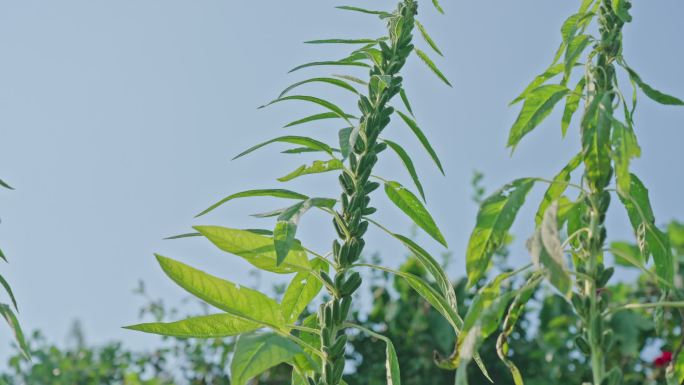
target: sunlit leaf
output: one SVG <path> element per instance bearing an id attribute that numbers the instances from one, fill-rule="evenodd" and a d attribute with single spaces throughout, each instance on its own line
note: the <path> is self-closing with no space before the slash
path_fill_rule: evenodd
<path id="1" fill-rule="evenodd" d="M 284 189 L 261 189 L 257 190 L 250 190 L 232 194 L 222 199 L 208 208 L 196 215 L 197 218 L 210 212 L 231 200 L 240 198 L 251 197 L 272 197 L 288 199 L 296 199 L 303 200 L 308 198 L 308 196 L 292 191 Z"/>
<path id="2" fill-rule="evenodd" d="M 612 8 L 614 12 L 623 22 L 627 23 L 632 21 L 632 18 L 628 11 L 627 2 L 624 0 L 611 0 Z"/>
<path id="3" fill-rule="evenodd" d="M 281 182 L 286 182 L 301 176 L 305 175 L 321 173 L 337 170 L 341 170 L 344 166 L 342 162 L 338 159 L 333 159 L 326 161 L 315 161 L 310 165 L 303 165 L 298 168 L 290 173 L 284 176 L 276 179 Z"/>
<path id="4" fill-rule="evenodd" d="M 260 292 L 233 283 L 213 276 L 184 264 L 162 256 L 156 255 L 159 262 L 166 275 L 188 292 L 210 304 L 228 313 L 246 320 L 274 328 L 281 328 L 285 323 L 278 303 Z"/>
<path id="5" fill-rule="evenodd" d="M 513 105 L 519 102 L 524 100 L 531 92 L 541 86 L 547 81 L 551 79 L 564 71 L 564 64 L 555 64 L 549 68 L 543 73 L 537 76 L 525 89 L 521 94 L 512 101 L 511 101 L 509 105 Z"/>
<path id="6" fill-rule="evenodd" d="M 566 76 L 570 74 L 572 69 L 577 62 L 580 56 L 591 42 L 591 37 L 588 35 L 580 35 L 574 37 L 567 46 L 565 54 L 565 70 Z"/>
<path id="7" fill-rule="evenodd" d="M 415 121 L 400 111 L 396 111 L 402 119 L 409 127 L 421 143 L 428 153 L 442 174 L 444 173 L 441 163 L 435 151 L 427 138 Z"/>
<path id="8" fill-rule="evenodd" d="M 309 272 L 299 272 L 294 277 L 286 289 L 281 302 L 282 309 L 286 322 L 290 323 L 294 323 L 311 302 L 319 293 L 323 285 L 321 281 L 313 274 Z M 328 264 L 318 259 L 311 261 L 312 270 L 316 272 L 322 270 L 328 272 Z"/>
<path id="9" fill-rule="evenodd" d="M 306 251 L 299 245 L 293 245 L 284 261 L 278 265 L 273 238 L 248 231 L 216 226 L 196 226 L 195 229 L 220 249 L 226 252 L 233 254 L 242 258 L 259 269 L 281 274 L 286 274 L 303 271 L 309 271 L 311 267 L 307 257 Z"/>
<path id="10" fill-rule="evenodd" d="M 281 336 L 271 333 L 263 333 L 259 334 L 242 336 L 237 342 L 231 364 L 231 384 L 236 385 L 246 385 L 248 381 L 269 369 L 284 362 L 291 360 L 294 356 L 301 353 L 302 349 L 296 344 Z"/>
<path id="11" fill-rule="evenodd" d="M 407 170 L 420 194 L 424 202 L 425 200 L 425 195 L 422 186 L 420 182 L 412 160 L 406 151 L 398 144 L 392 141 L 386 139 L 382 141 L 384 141 L 399 157 L 403 164 Z"/>
<path id="12" fill-rule="evenodd" d="M 443 14 L 444 14 L 444 11 L 440 4 L 438 0 L 432 0 L 433 7 L 434 6 L 437 10 L 437 11 Z"/>
<path id="13" fill-rule="evenodd" d="M 264 326 L 258 323 L 246 320 L 231 314 L 214 314 L 212 315 L 193 317 L 179 321 L 166 323 L 160 322 L 139 324 L 124 327 L 128 329 L 147 333 L 184 338 L 220 338 L 238 335 L 256 330 Z"/>
<path id="14" fill-rule="evenodd" d="M 397 182 L 391 181 L 385 182 L 385 191 L 390 200 L 406 214 L 411 218 L 416 225 L 426 231 L 426 233 L 446 247 L 447 243 L 433 219 L 427 210 L 416 196 Z"/>
<path id="15" fill-rule="evenodd" d="M 415 48 L 414 50 L 419 57 L 430 69 L 430 70 L 446 84 L 451 87 L 452 86 L 446 77 L 437 67 L 434 63 L 429 57 L 429 56 L 419 49 Z"/>
<path id="16" fill-rule="evenodd" d="M 511 128 L 507 145 L 514 148 L 524 136 L 536 127 L 550 114 L 556 103 L 564 97 L 569 91 L 565 86 L 552 84 L 553 85 L 543 85 L 532 90 L 527 94 L 523 107 L 515 122 Z"/>
<path id="17" fill-rule="evenodd" d="M 478 213 L 476 226 L 471 235 L 468 245 L 466 257 L 466 268 L 470 287 L 476 284 L 487 272 L 492 256 L 504 243 L 507 238 L 509 230 L 519 210 L 523 204 L 527 195 L 535 183 L 533 178 L 523 178 L 514 181 L 493 194 L 482 202 Z"/>
<path id="18" fill-rule="evenodd" d="M 638 158 L 641 154 L 641 150 L 637 142 L 637 139 L 631 125 L 626 125 L 613 117 L 612 134 L 611 140 L 613 161 L 615 165 L 615 171 L 618 189 L 624 194 L 629 194 L 630 182 L 630 163 L 632 158 Z"/>
<path id="19" fill-rule="evenodd" d="M 586 79 L 584 76 L 578 83 L 572 93 L 568 94 L 564 111 L 561 124 L 562 136 L 565 137 L 569 126 L 571 121 L 574 114 L 577 110 L 579 106 L 580 102 L 582 98 L 582 94 L 586 85 Z"/>
<path id="20" fill-rule="evenodd" d="M 535 216 L 535 221 L 537 226 L 540 226 L 546 210 L 551 204 L 553 202 L 557 200 L 564 194 L 568 187 L 568 183 L 570 183 L 571 173 L 576 169 L 577 169 L 582 162 L 583 158 L 581 153 L 575 156 L 553 179 L 546 191 Z"/>

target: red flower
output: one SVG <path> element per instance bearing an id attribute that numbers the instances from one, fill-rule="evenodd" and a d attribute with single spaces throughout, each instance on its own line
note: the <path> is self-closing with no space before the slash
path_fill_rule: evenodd
<path id="1" fill-rule="evenodd" d="M 657 367 L 664 367 L 669 364 L 672 360 L 672 352 L 668 351 L 663 351 L 660 356 L 657 357 L 653 362 L 653 364 Z"/>

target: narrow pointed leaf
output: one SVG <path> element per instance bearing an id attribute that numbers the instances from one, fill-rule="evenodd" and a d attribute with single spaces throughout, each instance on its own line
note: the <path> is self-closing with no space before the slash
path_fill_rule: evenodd
<path id="1" fill-rule="evenodd" d="M 139 324 L 123 327 L 127 329 L 138 331 L 146 333 L 183 338 L 220 338 L 234 336 L 256 330 L 264 327 L 258 323 L 246 320 L 231 314 L 214 314 L 212 315 L 193 317 L 179 321 L 166 323 L 160 322 Z"/>
<path id="2" fill-rule="evenodd" d="M 434 41 L 420 22 L 416 20 L 415 23 L 419 30 L 423 38 L 426 42 L 435 52 L 441 56 L 443 56 L 442 52 L 441 52 Z"/>
<path id="3" fill-rule="evenodd" d="M 296 355 L 302 353 L 302 349 L 299 346 L 285 338 L 272 333 L 259 334 L 242 336 L 237 342 L 231 364 L 231 384 L 236 385 L 246 385 L 249 380 L 257 376 L 271 368 L 284 362 L 288 362 Z"/>
<path id="4" fill-rule="evenodd" d="M 508 235 L 508 231 L 512 225 L 518 212 L 524 203 L 525 199 L 535 182 L 533 178 L 523 178 L 514 181 L 493 194 L 482 202 L 477 218 L 476 226 L 471 235 L 468 245 L 466 257 L 466 266 L 469 285 L 471 287 L 477 283 L 487 273 L 492 256 L 504 243 Z"/>
<path id="5" fill-rule="evenodd" d="M 210 212 L 231 200 L 240 198 L 253 197 L 272 197 L 288 199 L 297 199 L 301 200 L 308 199 L 308 196 L 290 190 L 282 189 L 261 189 L 257 190 L 250 190 L 237 193 L 227 196 L 203 211 L 196 215 L 197 218 Z"/>
<path id="6" fill-rule="evenodd" d="M 680 99 L 661 92 L 653 88 L 649 85 L 645 83 L 635 71 L 628 67 L 627 66 L 627 70 L 631 78 L 648 97 L 657 102 L 661 104 L 668 105 L 677 105 L 679 106 L 684 105 L 684 101 L 680 100 Z"/>
<path id="7" fill-rule="evenodd" d="M 412 110 L 412 108 L 409 101 L 404 88 L 402 87 L 400 91 L 400 97 L 404 105 L 407 110 L 411 115 L 412 116 L 414 116 L 414 114 Z"/>
<path id="8" fill-rule="evenodd" d="M 432 0 L 432 3 L 435 8 L 439 13 L 444 14 L 444 11 L 440 4 L 438 0 Z"/>
<path id="9" fill-rule="evenodd" d="M 630 163 L 632 158 L 638 158 L 641 154 L 641 150 L 637 142 L 636 136 L 630 125 L 626 125 L 616 119 L 612 118 L 613 121 L 611 142 L 612 146 L 612 153 L 614 164 L 618 190 L 623 194 L 629 194 L 629 189 L 631 185 Z"/>
<path id="10" fill-rule="evenodd" d="M 385 182 L 385 192 L 389 199 L 407 215 L 411 218 L 416 225 L 424 230 L 429 235 L 447 248 L 447 243 L 432 217 L 427 210 L 416 196 L 397 182 L 391 181 Z"/>
<path id="11" fill-rule="evenodd" d="M 331 147 L 324 143 L 308 137 L 298 136 L 281 136 L 253 146 L 234 157 L 233 160 L 237 159 L 246 155 L 252 152 L 269 144 L 274 143 L 289 143 L 304 146 L 313 149 L 326 152 L 326 153 L 331 154 L 333 152 Z"/>
<path id="12" fill-rule="evenodd" d="M 580 35 L 573 38 L 566 48 L 565 59 L 565 72 L 567 77 L 570 74 L 572 69 L 577 62 L 580 56 L 591 42 L 590 35 Z"/>
<path id="13" fill-rule="evenodd" d="M 311 96 L 301 95 L 294 95 L 290 96 L 285 96 L 277 99 L 261 107 L 263 107 L 280 102 L 292 100 L 304 101 L 319 105 L 335 113 L 342 118 L 346 118 L 347 114 L 340 108 L 334 104 L 326 100 Z"/>
<path id="14" fill-rule="evenodd" d="M 546 191 L 535 216 L 535 221 L 538 228 L 540 226 L 545 212 L 550 205 L 561 197 L 566 191 L 573 171 L 579 167 L 583 159 L 581 152 L 574 157 L 554 178 L 553 181 L 549 186 Z"/>
<path id="15" fill-rule="evenodd" d="M 18 306 L 15 297 L 11 288 L 9 284 L 4 278 L 1 274 L 0 276 L 0 285 L 4 288 L 10 299 L 15 310 L 18 311 Z"/>
<path id="16" fill-rule="evenodd" d="M 565 86 L 552 84 L 553 85 L 543 85 L 531 91 L 527 96 L 522 109 L 511 129 L 508 141 L 508 146 L 514 148 L 525 135 L 531 131 L 543 121 L 551 112 L 556 103 L 564 97 L 569 91 Z"/>
<path id="17" fill-rule="evenodd" d="M 298 168 L 290 173 L 277 179 L 281 182 L 286 182 L 301 176 L 305 175 L 321 173 L 332 171 L 339 170 L 343 168 L 343 163 L 338 159 L 333 159 L 326 161 L 315 161 L 310 165 L 303 165 Z"/>
<path id="18" fill-rule="evenodd" d="M 561 124 L 562 136 L 565 137 L 571 121 L 574 114 L 577 110 L 581 101 L 583 92 L 586 85 L 586 78 L 583 77 L 578 83 L 572 93 L 568 94 L 563 115 Z"/>
<path id="19" fill-rule="evenodd" d="M 356 77 L 350 75 L 340 74 L 333 74 L 332 76 L 342 79 L 344 79 L 361 85 L 365 85 L 369 84 L 367 82 Z"/>
<path id="20" fill-rule="evenodd" d="M 523 91 L 519 96 L 509 103 L 509 106 L 513 105 L 519 102 L 524 100 L 531 92 L 541 86 L 547 81 L 551 79 L 564 71 L 564 64 L 555 64 L 549 68 L 543 73 L 537 76 Z"/>
<path id="21" fill-rule="evenodd" d="M 414 50 L 419 57 L 430 69 L 434 74 L 438 77 L 447 85 L 451 87 L 452 86 L 446 77 L 437 67 L 434 63 L 429 57 L 429 56 L 419 49 L 415 48 Z"/>
<path id="22" fill-rule="evenodd" d="M 320 39 L 318 40 L 312 40 L 303 42 L 306 44 L 373 44 L 378 42 L 378 39 Z"/>
<path id="23" fill-rule="evenodd" d="M 352 11 L 368 14 L 383 16 L 387 17 L 391 16 L 391 14 L 387 12 L 384 11 L 370 10 L 358 7 L 350 6 L 337 6 L 336 8 L 338 9 Z"/>
<path id="24" fill-rule="evenodd" d="M 4 318 L 14 334 L 14 338 L 18 345 L 21 352 L 26 358 L 30 358 L 30 351 L 25 339 L 24 335 L 18 320 L 16 316 L 9 306 L 5 304 L 0 304 L 0 314 Z"/>
<path id="25" fill-rule="evenodd" d="M 278 303 L 260 292 L 233 283 L 213 276 L 184 264 L 162 256 L 156 255 L 160 265 L 169 278 L 193 295 L 218 308 L 228 313 L 246 320 L 274 328 L 282 328 L 285 322 Z"/>
<path id="26" fill-rule="evenodd" d="M 310 83 L 325 83 L 330 84 L 349 91 L 355 94 L 358 94 L 358 91 L 352 86 L 348 83 L 340 79 L 324 77 L 318 77 L 301 81 L 293 84 L 282 91 L 278 97 L 279 99 L 286 95 L 290 91 L 302 85 Z"/>
<path id="27" fill-rule="evenodd" d="M 353 129 L 352 127 L 347 127 L 339 130 L 338 135 L 340 149 L 343 159 L 346 159 L 349 155 L 351 151 L 350 137 Z"/>
<path id="28" fill-rule="evenodd" d="M 370 68 L 370 65 L 361 61 L 355 59 L 345 58 L 347 59 L 335 60 L 323 61 L 311 62 L 300 65 L 290 70 L 288 73 L 290 73 L 306 68 L 310 67 L 323 66 L 346 66 L 359 67 Z"/>
<path id="29" fill-rule="evenodd" d="M 412 160 L 406 151 L 398 144 L 386 139 L 382 141 L 384 141 L 399 157 L 403 164 L 407 170 L 420 194 L 421 198 L 425 203 L 425 195 L 422 186 L 420 182 Z"/>
<path id="30" fill-rule="evenodd" d="M 5 188 L 8 189 L 13 190 L 13 187 L 12 187 L 4 181 L 1 178 L 0 181 L 0 186 Z"/>
<path id="31" fill-rule="evenodd" d="M 337 113 L 333 112 L 325 112 L 308 116 L 301 119 L 296 120 L 285 125 L 284 128 L 286 128 L 310 122 L 328 119 L 342 119 Z M 356 118 L 352 115 L 347 114 L 345 117 L 348 119 L 354 119 Z"/>
<path id="32" fill-rule="evenodd" d="M 444 171 L 442 167 L 441 163 L 435 151 L 427 138 L 415 121 L 400 111 L 396 111 L 402 119 L 409 127 L 421 143 L 432 159 L 437 166 L 441 173 L 444 175 Z"/>
<path id="33" fill-rule="evenodd" d="M 323 286 L 321 281 L 313 274 L 309 272 L 299 272 L 294 277 L 286 289 L 282 300 L 281 305 L 286 322 L 291 323 L 296 322 L 300 315 L 320 292 Z M 317 272 L 321 270 L 328 272 L 328 264 L 322 261 L 316 259 L 311 262 L 312 270 Z"/>
<path id="34" fill-rule="evenodd" d="M 288 208 L 281 213 L 276 224 L 273 236 L 277 259 L 275 264 L 280 265 L 288 255 L 295 241 L 295 237 L 298 224 L 301 218 L 310 208 L 317 207 L 331 209 L 336 204 L 336 200 L 325 198 L 311 198 L 300 202 Z"/>
<path id="35" fill-rule="evenodd" d="M 281 274 L 288 274 L 303 271 L 309 271 L 311 267 L 307 257 L 306 251 L 299 245 L 293 245 L 283 263 L 277 264 L 277 260 L 273 238 L 268 236 L 261 235 L 250 231 L 234 229 L 216 226 L 198 226 L 194 228 L 220 249 L 226 252 L 233 254 L 242 258 L 259 269 Z"/>

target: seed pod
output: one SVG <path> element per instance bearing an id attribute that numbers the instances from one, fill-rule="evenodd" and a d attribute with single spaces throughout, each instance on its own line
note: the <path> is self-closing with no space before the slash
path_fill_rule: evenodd
<path id="1" fill-rule="evenodd" d="M 357 230 L 357 236 L 361 237 L 362 236 L 365 234 L 368 228 L 369 224 L 370 223 L 366 221 L 362 221 L 359 225 L 359 227 Z"/>
<path id="2" fill-rule="evenodd" d="M 340 334 L 333 344 L 330 349 L 333 356 L 337 357 L 343 355 L 345 347 L 346 347 L 347 340 L 347 336 L 344 334 Z"/>
<path id="3" fill-rule="evenodd" d="M 341 271 L 336 273 L 334 282 L 334 286 L 339 289 L 340 288 L 344 285 L 345 281 L 345 272 Z M 342 247 L 342 253 L 345 254 L 345 248 L 347 253 L 348 253 L 349 246 L 346 242 Z"/>
<path id="4" fill-rule="evenodd" d="M 575 310 L 576 314 L 582 318 L 585 318 L 586 313 L 586 309 L 583 302 L 581 297 L 577 294 L 576 293 L 572 293 L 571 301 Z"/>
<path id="5" fill-rule="evenodd" d="M 335 287 L 335 285 L 332 279 L 325 271 L 321 270 L 320 273 L 322 279 L 330 286 Z"/>
<path id="6" fill-rule="evenodd" d="M 330 383 L 333 384 L 338 384 L 340 381 L 342 377 L 344 369 L 345 363 L 345 362 L 344 358 L 338 358 L 333 365 L 333 376 L 334 382 Z"/>
<path id="7" fill-rule="evenodd" d="M 608 282 L 613 275 L 615 270 L 614 267 L 610 267 L 606 269 L 605 269 L 599 277 L 599 279 L 597 283 L 598 287 L 605 287 Z"/>
<path id="8" fill-rule="evenodd" d="M 577 336 L 575 339 L 575 343 L 579 350 L 584 354 L 588 356 L 591 354 L 591 350 L 589 345 L 585 339 L 581 336 Z"/>
<path id="9" fill-rule="evenodd" d="M 352 294 L 361 284 L 362 280 L 358 272 L 352 272 L 339 290 L 342 296 L 347 296 Z"/>
<path id="10" fill-rule="evenodd" d="M 352 297 L 350 296 L 344 296 L 341 301 L 340 309 L 340 313 L 341 321 L 339 322 L 344 322 L 347 318 L 351 307 L 352 301 Z"/>
<path id="11" fill-rule="evenodd" d="M 373 207 L 368 207 L 364 209 L 361 212 L 363 216 L 369 216 L 373 214 L 377 211 L 377 209 Z"/>
<path id="12" fill-rule="evenodd" d="M 370 182 L 365 184 L 363 190 L 364 194 L 369 194 L 375 190 L 380 186 L 380 184 L 376 182 Z"/>

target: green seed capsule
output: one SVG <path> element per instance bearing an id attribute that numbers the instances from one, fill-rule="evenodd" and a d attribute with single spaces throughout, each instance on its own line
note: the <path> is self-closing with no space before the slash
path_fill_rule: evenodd
<path id="1" fill-rule="evenodd" d="M 575 343 L 579 350 L 584 354 L 588 356 L 591 354 L 591 350 L 589 345 L 585 339 L 581 336 L 577 336 L 575 339 Z"/>

